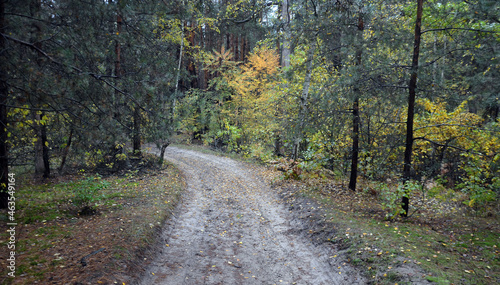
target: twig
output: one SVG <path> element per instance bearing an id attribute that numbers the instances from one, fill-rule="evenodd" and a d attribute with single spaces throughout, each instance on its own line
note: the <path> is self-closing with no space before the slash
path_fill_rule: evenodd
<path id="1" fill-rule="evenodd" d="M 87 264 L 86 259 L 93 255 L 94 255 L 104 250 L 105 250 L 105 248 L 101 248 L 101 249 L 95 251 L 87 255 L 80 260 L 80 262 L 84 268 Z"/>

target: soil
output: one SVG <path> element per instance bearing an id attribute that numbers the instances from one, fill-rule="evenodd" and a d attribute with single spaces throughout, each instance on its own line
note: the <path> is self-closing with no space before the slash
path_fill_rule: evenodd
<path id="1" fill-rule="evenodd" d="M 304 221 L 290 205 L 284 204 L 278 193 L 269 187 L 257 166 L 250 165 L 227 158 L 174 147 L 168 147 L 165 158 L 175 164 L 184 174 L 188 187 L 172 219 L 166 222 L 156 256 L 136 284 L 309 284 L 366 284 L 364 277 L 341 258 L 337 256 L 337 245 L 327 242 L 326 236 L 332 234 L 324 229 L 320 232 L 326 237 L 318 240 L 318 236 L 310 236 L 312 231 L 317 232 L 317 228 L 313 229 Z M 308 214 L 306 210 L 301 212 L 302 217 Z"/>

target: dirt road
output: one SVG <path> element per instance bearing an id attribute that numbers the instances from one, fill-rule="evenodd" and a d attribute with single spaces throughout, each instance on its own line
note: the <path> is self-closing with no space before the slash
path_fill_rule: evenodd
<path id="1" fill-rule="evenodd" d="M 163 233 L 164 243 L 157 256 L 148 269 L 140 284 L 314 284 L 364 284 L 359 275 L 352 269 L 340 263 L 334 258 L 335 252 L 326 246 L 315 246 L 293 229 L 295 222 L 285 206 L 281 204 L 276 194 L 266 185 L 252 166 L 226 158 L 173 147 L 168 147 L 166 155 L 166 159 L 172 162 L 184 172 L 188 186 L 183 201 L 175 215 L 167 224 Z"/>

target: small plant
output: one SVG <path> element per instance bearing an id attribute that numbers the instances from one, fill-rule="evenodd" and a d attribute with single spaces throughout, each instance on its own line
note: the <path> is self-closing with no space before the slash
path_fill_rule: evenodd
<path id="1" fill-rule="evenodd" d="M 277 162 L 275 166 L 275 169 L 279 171 L 284 172 L 280 179 L 286 180 L 290 179 L 299 180 L 301 179 L 300 175 L 302 174 L 302 169 L 300 165 L 299 161 L 295 161 L 290 159 L 282 158 L 280 158 Z"/>
<path id="2" fill-rule="evenodd" d="M 138 172 L 138 170 L 128 170 L 126 174 L 125 173 L 126 178 L 130 180 L 135 178 Z"/>
<path id="3" fill-rule="evenodd" d="M 80 213 L 85 215 L 92 214 L 96 213 L 95 203 L 103 198 L 103 195 L 98 192 L 103 189 L 107 188 L 109 186 L 109 182 L 105 181 L 102 181 L 100 175 L 95 177 L 89 177 L 82 181 L 77 189 L 75 193 L 74 204 L 81 207 Z"/>
<path id="4" fill-rule="evenodd" d="M 462 202 L 472 208 L 477 210 L 482 209 L 485 204 L 489 202 L 495 201 L 496 197 L 496 193 L 489 189 L 477 183 L 469 182 L 471 181 L 467 181 L 463 184 L 459 186 L 463 186 L 462 191 L 469 195 L 469 200 Z"/>
<path id="5" fill-rule="evenodd" d="M 123 153 L 119 153 L 115 155 L 115 158 L 119 161 L 125 161 L 127 159 L 127 155 Z"/>
<path id="6" fill-rule="evenodd" d="M 403 213 L 403 209 L 401 205 L 401 201 L 404 196 L 410 198 L 415 191 L 422 189 L 422 185 L 417 182 L 413 181 L 408 181 L 403 184 L 398 185 L 397 189 L 391 189 L 385 184 L 380 184 L 380 196 L 382 200 L 381 204 L 383 209 L 389 211 L 386 215 L 386 219 L 392 219 L 398 216 Z"/>
<path id="7" fill-rule="evenodd" d="M 496 200 L 498 190 L 500 186 L 500 179 L 497 177 L 487 177 L 490 175 L 484 172 L 481 168 L 474 163 L 470 162 L 462 168 L 466 171 L 467 175 L 466 177 L 462 177 L 463 182 L 456 187 L 459 189 L 469 197 L 466 201 L 462 202 L 477 211 L 479 210 L 483 210 L 488 203 Z"/>

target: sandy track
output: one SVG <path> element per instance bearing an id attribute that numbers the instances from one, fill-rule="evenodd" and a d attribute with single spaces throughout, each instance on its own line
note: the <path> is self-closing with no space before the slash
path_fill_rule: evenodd
<path id="1" fill-rule="evenodd" d="M 335 254 L 332 249 L 325 246 L 315 246 L 297 232 L 291 225 L 296 224 L 286 208 L 280 202 L 277 196 L 258 176 L 257 172 L 246 164 L 226 158 L 173 147 L 168 147 L 165 158 L 180 168 L 186 177 L 188 188 L 184 196 L 183 201 L 175 215 L 166 225 L 163 235 L 164 243 L 139 284 L 315 284 L 362 284 L 357 273 L 353 270 L 344 266 L 341 270 L 331 257 Z"/>

